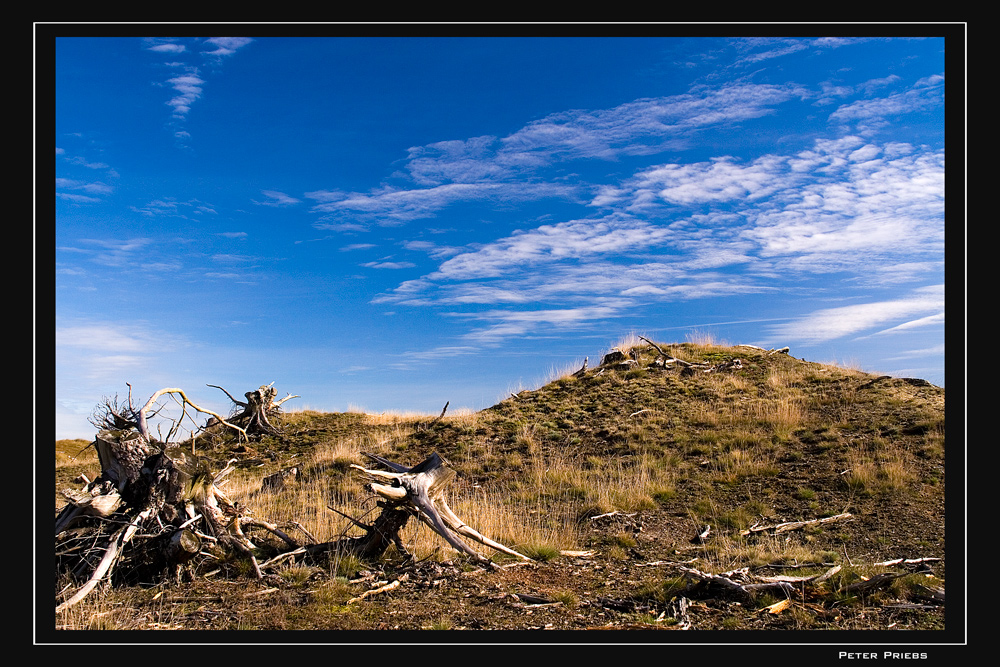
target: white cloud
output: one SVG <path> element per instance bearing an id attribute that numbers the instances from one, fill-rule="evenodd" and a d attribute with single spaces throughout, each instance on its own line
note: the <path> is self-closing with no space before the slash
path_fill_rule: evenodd
<path id="1" fill-rule="evenodd" d="M 830 114 L 829 121 L 838 123 L 853 124 L 859 133 L 868 133 L 883 126 L 895 117 L 935 107 L 941 104 L 943 93 L 943 76 L 935 76 L 921 80 L 909 90 L 884 97 L 867 99 L 855 101 L 840 107 Z"/>
<path id="2" fill-rule="evenodd" d="M 751 201 L 771 194 L 784 185 L 776 176 L 786 169 L 783 165 L 775 165 L 780 160 L 772 156 L 766 156 L 744 166 L 729 158 L 718 158 L 710 162 L 687 164 L 666 164 L 641 172 L 631 183 L 635 197 L 640 200 L 645 192 L 665 202 L 686 205 L 718 201 L 744 200 Z"/>
<path id="3" fill-rule="evenodd" d="M 253 40 L 247 37 L 215 37 L 206 40 L 206 44 L 211 45 L 215 50 L 204 52 L 205 55 L 220 56 L 228 56 L 233 54 L 239 49 L 249 45 Z"/>
<path id="4" fill-rule="evenodd" d="M 180 118 L 184 117 L 190 110 L 191 105 L 200 98 L 203 92 L 202 86 L 205 82 L 198 76 L 196 72 L 186 74 L 168 79 L 167 83 L 171 85 L 179 94 L 169 100 L 167 104 L 173 108 L 174 116 Z"/>
<path id="5" fill-rule="evenodd" d="M 556 158 L 567 159 L 590 157 L 613 159 L 622 155 L 641 155 L 661 151 L 673 140 L 687 137 L 698 130 L 748 120 L 773 113 L 774 107 L 802 94 L 796 87 L 748 84 L 695 90 L 689 93 L 668 97 L 641 99 L 605 110 L 564 112 L 533 122 L 502 140 L 502 153 L 511 161 L 515 155 L 528 164 L 528 155 L 544 163 Z"/>
<path id="6" fill-rule="evenodd" d="M 919 316 L 923 325 L 930 324 L 929 318 L 940 318 L 944 310 L 944 293 L 943 284 L 919 289 L 903 298 L 819 310 L 791 322 L 772 327 L 772 332 L 777 336 L 807 343 L 819 343 L 857 334 L 901 320 L 906 321 L 895 326 L 907 326 L 911 318 Z"/>
<path id="7" fill-rule="evenodd" d="M 78 180 L 63 178 L 56 178 L 56 188 L 76 190 L 85 192 L 89 195 L 103 195 L 110 194 L 113 190 L 111 186 L 101 182 L 82 181 Z"/>
<path id="8" fill-rule="evenodd" d="M 264 190 L 260 191 L 269 199 L 266 201 L 258 201 L 254 200 L 254 204 L 266 206 L 279 207 L 291 206 L 302 202 L 299 200 L 282 192 L 271 190 Z"/>
<path id="9" fill-rule="evenodd" d="M 148 47 L 148 50 L 156 53 L 175 54 L 183 53 L 187 50 L 185 45 L 173 42 L 165 42 L 151 41 L 152 45 Z"/>
<path id="10" fill-rule="evenodd" d="M 361 265 L 368 268 L 383 269 L 388 269 L 393 270 L 411 268 L 415 266 L 413 263 L 407 262 L 380 261 L 376 262 L 368 262 Z"/>
<path id="11" fill-rule="evenodd" d="M 72 193 L 58 192 L 57 191 L 56 196 L 61 199 L 79 204 L 83 204 L 96 203 L 102 201 L 101 199 L 94 197 Z"/>
<path id="12" fill-rule="evenodd" d="M 931 327 L 942 327 L 945 322 L 944 311 L 905 322 L 887 329 L 876 332 L 871 335 L 890 335 L 910 332 L 919 329 L 923 329 Z"/>
<path id="13" fill-rule="evenodd" d="M 535 200 L 550 197 L 569 197 L 575 189 L 562 184 L 508 183 L 449 183 L 428 188 L 410 189 L 395 187 L 384 187 L 369 193 L 350 193 L 335 191 L 316 191 L 305 193 L 306 197 L 318 202 L 312 209 L 317 212 L 349 217 L 353 220 L 366 220 L 381 225 L 396 225 L 418 219 L 433 217 L 440 210 L 456 202 L 489 200 L 504 203 Z M 318 228 L 336 228 L 338 223 L 325 220 L 315 223 Z"/>
<path id="14" fill-rule="evenodd" d="M 477 250 L 460 254 L 442 263 L 436 271 L 428 277 L 432 280 L 465 280 L 498 276 L 522 270 L 524 266 L 547 264 L 599 255 L 615 254 L 642 251 L 665 242 L 673 236 L 670 230 L 647 222 L 624 219 L 607 218 L 596 220 L 582 220 L 543 226 L 524 232 L 516 232 L 510 236 L 485 245 Z"/>
<path id="15" fill-rule="evenodd" d="M 599 320 L 615 317 L 630 304 L 623 300 L 615 305 L 603 305 L 572 308 L 537 310 L 494 310 L 477 313 L 452 313 L 453 316 L 471 320 L 493 322 L 488 326 L 472 330 L 464 335 L 462 339 L 484 345 L 497 344 L 508 338 L 536 334 L 541 331 L 572 329 Z"/>

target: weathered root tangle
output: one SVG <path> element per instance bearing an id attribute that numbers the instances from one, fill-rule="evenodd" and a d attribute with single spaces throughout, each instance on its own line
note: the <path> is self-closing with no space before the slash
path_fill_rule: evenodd
<path id="1" fill-rule="evenodd" d="M 131 396 L 125 406 L 106 401 L 103 414 L 92 422 L 103 427 L 93 441 L 103 472 L 82 490 L 63 492 L 69 502 L 56 516 L 55 524 L 57 577 L 60 571 L 86 579 L 81 587 L 55 607 L 60 612 L 82 601 L 99 583 L 115 577 L 123 581 L 154 580 L 165 572 L 177 575 L 187 562 L 205 550 L 217 552 L 215 557 L 224 557 L 227 551 L 249 559 L 258 577 L 262 575 L 254 554 L 255 546 L 243 532 L 241 524 L 265 528 L 294 549 L 300 546 L 275 525 L 258 518 L 250 518 L 216 486 L 232 468 L 229 464 L 216 473 L 205 460 L 182 447 L 157 441 L 151 437 L 148 420 L 158 399 L 166 394 L 180 396 L 182 407 L 209 414 L 246 439 L 248 430 L 192 403 L 182 390 L 170 388 L 158 391 L 140 408 L 133 407 Z"/>

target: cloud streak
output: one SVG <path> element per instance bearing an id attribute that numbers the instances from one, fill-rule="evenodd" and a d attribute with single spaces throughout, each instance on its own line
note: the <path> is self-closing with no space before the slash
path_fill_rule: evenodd
<path id="1" fill-rule="evenodd" d="M 186 120 L 194 104 L 203 97 L 207 81 L 198 64 L 184 59 L 200 55 L 203 58 L 211 58 L 212 64 L 218 64 L 222 58 L 229 57 L 252 42 L 252 38 L 238 37 L 218 37 L 207 39 L 201 42 L 195 39 L 185 41 L 152 39 L 146 41 L 146 50 L 159 56 L 166 56 L 172 59 L 162 63 L 166 68 L 180 72 L 166 79 L 162 85 L 173 90 L 175 94 L 165 103 L 170 109 L 175 138 L 184 141 L 190 138 L 190 133 L 180 125 Z M 207 47 L 199 51 L 200 46 Z"/>
<path id="2" fill-rule="evenodd" d="M 838 307 L 819 310 L 790 322 L 771 327 L 772 333 L 779 337 L 810 344 L 814 344 L 854 335 L 901 320 L 908 320 L 895 326 L 905 328 L 916 324 L 908 318 L 919 317 L 920 324 L 943 321 L 944 307 L 944 285 L 936 285 L 915 290 L 904 298 Z"/>

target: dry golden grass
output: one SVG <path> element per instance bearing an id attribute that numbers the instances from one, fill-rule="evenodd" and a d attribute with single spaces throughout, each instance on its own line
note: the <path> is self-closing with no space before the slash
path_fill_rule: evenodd
<path id="1" fill-rule="evenodd" d="M 57 440 L 56 443 L 55 463 L 57 469 L 62 467 L 88 465 L 98 463 L 98 456 L 95 448 L 90 446 L 91 441 L 79 439 Z"/>
<path id="2" fill-rule="evenodd" d="M 446 457 L 458 474 L 447 489 L 447 502 L 465 522 L 488 537 L 541 560 L 565 550 L 594 549 L 611 560 L 634 558 L 635 535 L 612 527 L 598 532 L 586 517 L 615 511 L 656 516 L 657 539 L 687 541 L 684 515 L 690 517 L 691 536 L 710 524 L 712 538 L 699 547 L 700 569 L 712 572 L 782 562 L 808 566 L 803 573 L 828 567 L 843 543 L 854 556 L 857 532 L 842 528 L 799 532 L 793 536 L 741 535 L 741 529 L 782 519 L 810 518 L 884 500 L 871 494 L 913 490 L 917 481 L 939 493 L 944 481 L 928 460 L 944 455 L 944 422 L 932 405 L 915 412 L 913 384 L 876 382 L 856 369 L 807 363 L 788 356 L 722 346 L 709 334 L 695 334 L 684 344 L 659 344 L 667 353 L 690 362 L 712 364 L 738 357 L 745 361 L 742 370 L 694 375 L 650 366 L 657 354 L 634 332 L 617 341 L 615 349 L 640 351 L 643 370 L 574 377 L 582 360 L 551 371 L 550 386 L 482 412 L 452 409 L 429 430 L 439 413 L 389 412 L 374 415 L 354 405 L 346 416 L 301 410 L 289 413 L 290 435 L 275 448 L 286 455 L 280 467 L 298 466 L 301 476 L 278 493 L 261 490 L 262 470 L 241 468 L 230 475 L 223 489 L 230 497 L 297 536 L 295 521 L 320 542 L 361 533 L 342 513 L 370 523 L 379 512 L 373 494 L 363 487 L 369 478 L 351 466 L 374 467 L 363 451 L 413 466 L 432 450 Z M 309 568 L 291 565 L 279 574 L 293 586 L 309 587 L 309 612 L 327 616 L 344 614 L 350 590 L 335 593 L 336 580 L 317 586 Z M 116 607 L 95 596 L 66 627 L 170 627 L 170 614 L 135 621 L 121 617 Z M 400 535 L 407 550 L 418 558 L 454 559 L 455 551 L 424 524 L 412 519 Z M 361 563 L 331 563 L 331 574 L 349 576 Z M 448 627 L 453 617 L 443 614 L 433 627 Z M 472 545 L 487 557 L 495 554 L 485 546 Z"/>
<path id="3" fill-rule="evenodd" d="M 566 506 L 565 513 L 579 515 L 582 510 L 597 513 L 616 511 L 633 511 L 655 507 L 659 498 L 669 497 L 673 493 L 678 473 L 662 458 L 647 453 L 628 460 L 619 459 L 590 459 L 588 466 L 566 454 L 550 454 L 544 457 L 537 452 L 530 457 L 524 477 L 527 483 L 521 488 L 520 495 L 532 503 L 552 507 Z"/>
<path id="4" fill-rule="evenodd" d="M 904 489 L 917 478 L 907 463 L 904 453 L 887 442 L 877 442 L 874 448 L 856 445 L 850 447 L 847 452 L 848 469 L 844 475 L 845 482 L 853 488 L 870 492 L 882 492 Z"/>
<path id="5" fill-rule="evenodd" d="M 365 450 L 396 461 L 395 447 L 412 436 L 417 424 L 436 417 L 425 415 L 378 414 L 365 416 L 365 423 L 378 427 L 361 437 L 332 439 L 315 445 L 308 459 L 299 464 L 300 479 L 277 492 L 261 489 L 261 478 L 256 470 L 234 472 L 228 477 L 222 490 L 231 498 L 253 508 L 255 514 L 280 525 L 297 522 L 320 542 L 333 541 L 345 535 L 359 535 L 359 530 L 339 512 L 365 522 L 378 513 L 374 496 L 364 491 L 365 476 L 351 465 L 368 466 L 371 462 L 360 453 Z M 546 546 L 556 551 L 576 547 L 578 540 L 574 513 L 547 506 L 548 496 L 541 494 L 521 494 L 512 502 L 510 489 L 476 487 L 458 477 L 447 492 L 447 502 L 465 522 L 483 534 L 504 544 L 531 549 Z M 408 551 L 419 558 L 448 558 L 454 555 L 452 548 L 423 524 L 413 520 L 399 533 Z M 527 477 L 546 480 L 540 483 L 562 488 L 562 483 L 552 482 L 560 472 L 537 463 L 530 466 Z M 479 417 L 471 412 L 444 417 L 448 423 L 475 426 Z M 477 453 L 477 459 L 492 457 L 487 442 Z M 530 443 L 533 436 L 530 427 L 524 429 L 525 442 Z M 531 459 L 531 444 L 526 444 L 526 455 Z M 565 463 L 557 469 L 570 471 Z"/>
<path id="6" fill-rule="evenodd" d="M 639 337 L 650 338 L 636 332 L 629 332 L 615 343 L 610 349 L 612 350 L 616 349 L 626 353 L 635 348 L 646 346 L 648 344 Z"/>
<path id="7" fill-rule="evenodd" d="M 722 342 L 717 339 L 715 335 L 706 331 L 696 330 L 689 333 L 685 336 L 685 340 L 692 345 L 705 348 L 714 347 L 728 346 L 728 343 Z"/>
<path id="8" fill-rule="evenodd" d="M 814 550 L 810 545 L 788 540 L 785 534 L 756 533 L 751 539 L 739 534 L 738 530 L 719 532 L 705 554 L 705 569 L 714 572 L 723 572 L 748 566 L 757 567 L 778 563 L 794 563 L 803 568 L 799 574 L 815 572 L 804 566 L 815 564 L 817 570 L 824 570 L 840 559 L 837 553 L 829 550 Z M 713 515 L 702 517 L 706 522 L 716 525 L 733 520 L 733 513 L 725 516 Z M 748 528 L 759 521 L 759 517 L 744 511 L 742 516 L 737 516 L 736 520 L 746 524 L 743 528 Z"/>
<path id="9" fill-rule="evenodd" d="M 779 471 L 776 459 L 772 453 L 765 451 L 760 448 L 750 449 L 733 448 L 720 454 L 713 464 L 716 471 L 718 480 L 725 483 L 735 483 L 747 477 L 773 475 Z"/>

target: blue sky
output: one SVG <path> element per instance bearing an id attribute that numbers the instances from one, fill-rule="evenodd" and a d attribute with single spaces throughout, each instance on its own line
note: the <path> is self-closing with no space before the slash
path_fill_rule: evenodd
<path id="1" fill-rule="evenodd" d="M 55 39 L 55 214 L 56 437 L 93 437 L 87 418 L 103 397 L 133 391 L 142 401 L 161 387 L 181 387 L 197 403 L 221 412 L 230 407 L 218 384 L 237 396 L 271 381 L 293 409 L 439 412 L 443 404 L 479 409 L 604 352 L 631 331 L 667 343 L 707 334 L 725 343 L 791 348 L 792 356 L 944 384 L 944 39 L 900 37 L 278 37 L 60 37 Z"/>

